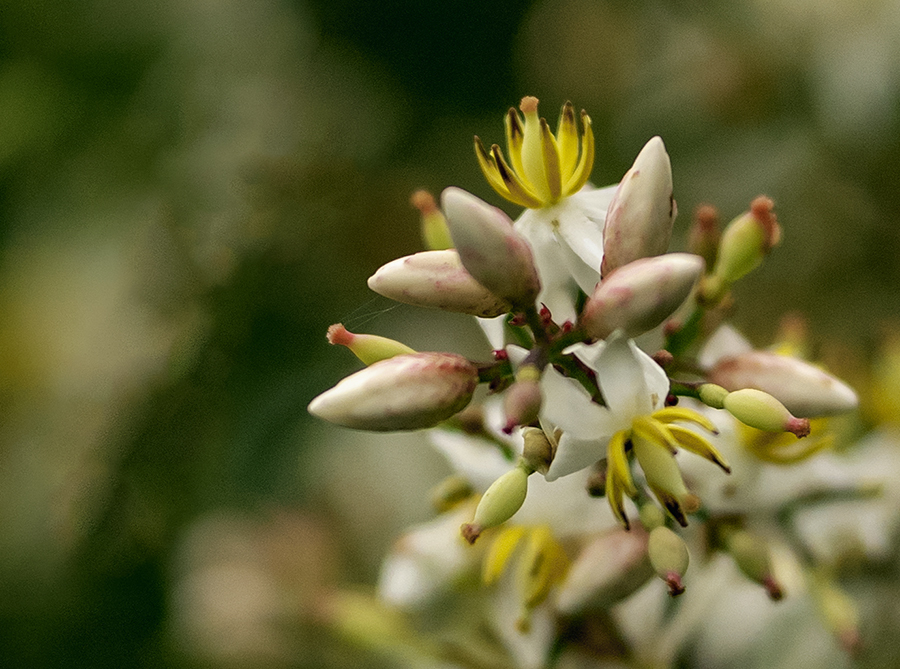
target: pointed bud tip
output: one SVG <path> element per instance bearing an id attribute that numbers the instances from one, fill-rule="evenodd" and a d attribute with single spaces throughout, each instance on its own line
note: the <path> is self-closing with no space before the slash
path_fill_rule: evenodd
<path id="1" fill-rule="evenodd" d="M 483 530 L 479 525 L 472 523 L 466 523 L 461 526 L 460 531 L 464 539 L 472 546 L 480 536 Z"/>
<path id="2" fill-rule="evenodd" d="M 798 438 L 802 438 L 808 436 L 811 430 L 810 421 L 808 418 L 803 418 L 791 417 L 788 421 L 785 427 L 785 431 L 795 434 Z"/>
<path id="3" fill-rule="evenodd" d="M 665 582 L 668 588 L 669 595 L 673 597 L 677 597 L 685 592 L 685 586 L 684 586 L 680 575 L 674 572 L 669 572 L 665 578 Z"/>
<path id="4" fill-rule="evenodd" d="M 423 216 L 431 214 L 437 211 L 437 205 L 434 196 L 429 192 L 423 189 L 414 192 L 410 198 L 410 204 L 417 209 L 418 209 Z"/>
<path id="5" fill-rule="evenodd" d="M 784 593 L 782 586 L 772 575 L 767 575 L 763 580 L 762 584 L 770 600 L 775 601 L 779 601 L 783 599 Z"/>

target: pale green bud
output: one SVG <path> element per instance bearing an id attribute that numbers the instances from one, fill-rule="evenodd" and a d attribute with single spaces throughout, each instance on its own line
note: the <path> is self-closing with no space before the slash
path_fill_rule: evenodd
<path id="1" fill-rule="evenodd" d="M 661 137 L 654 137 L 642 148 L 633 165 L 623 177 L 608 208 L 603 232 L 604 254 L 600 273 L 605 278 L 609 273 L 638 259 L 663 254 L 668 248 L 676 211 L 674 200 L 670 160 Z"/>
<path id="2" fill-rule="evenodd" d="M 684 590 L 682 579 L 688 568 L 690 558 L 687 546 L 683 539 L 670 529 L 664 526 L 658 526 L 650 532 L 648 543 L 648 552 L 651 564 L 657 575 L 667 583 L 670 595 L 675 596 L 682 594 Z"/>
<path id="3" fill-rule="evenodd" d="M 422 252 L 394 260 L 381 267 L 368 281 L 369 288 L 379 294 L 402 303 L 489 318 L 509 312 L 512 308 L 510 303 L 496 296 L 472 277 L 464 268 L 457 252 L 451 249 Z"/>
<path id="4" fill-rule="evenodd" d="M 540 289 L 540 283 L 529 243 L 513 229 L 511 220 L 505 213 L 461 189 L 452 187 L 443 190 L 442 203 L 454 243 L 464 267 L 475 279 L 494 294 L 518 307 L 532 307 Z"/>
<path id="5" fill-rule="evenodd" d="M 760 196 L 751 203 L 750 211 L 733 220 L 726 228 L 723 233 L 713 274 L 729 285 L 733 283 L 757 267 L 769 251 L 779 242 L 781 232 L 773 211 L 773 204 L 770 199 Z"/>
<path id="6" fill-rule="evenodd" d="M 418 190 L 411 196 L 410 203 L 421 213 L 421 230 L 423 242 L 428 250 L 442 250 L 454 248 L 445 217 L 437 206 L 433 196 L 425 190 Z"/>
<path id="7" fill-rule="evenodd" d="M 859 650 L 860 642 L 860 618 L 858 606 L 853 600 L 829 578 L 821 573 L 812 575 L 812 590 L 826 624 L 847 652 L 855 652 Z"/>
<path id="8" fill-rule="evenodd" d="M 507 521 L 517 512 L 524 502 L 527 494 L 527 481 L 530 471 L 520 465 L 509 471 L 496 480 L 486 491 L 479 502 L 472 523 L 463 525 L 461 529 L 463 535 L 469 543 L 474 543 L 484 530 L 497 526 Z"/>
<path id="9" fill-rule="evenodd" d="M 308 407 L 310 413 L 327 421 L 350 428 L 374 431 L 414 430 L 433 426 L 462 410 L 470 401 L 478 382 L 478 371 L 475 365 L 461 356 L 449 353 L 419 353 L 407 355 L 400 355 L 378 362 L 340 381 L 336 386 L 315 398 Z"/>
<path id="10" fill-rule="evenodd" d="M 523 431 L 523 437 L 524 443 L 522 457 L 523 461 L 528 468 L 541 474 L 546 475 L 553 460 L 555 453 L 554 447 L 542 429 L 534 427 L 526 427 Z"/>
<path id="11" fill-rule="evenodd" d="M 506 392 L 504 398 L 504 405 L 506 420 L 507 421 L 502 431 L 509 435 L 515 427 L 521 425 L 527 425 L 537 420 L 542 402 L 542 395 L 540 386 L 541 370 L 533 365 L 524 365 L 516 375 L 516 380 Z"/>
<path id="12" fill-rule="evenodd" d="M 343 345 L 350 349 L 363 363 L 367 365 L 399 355 L 417 353 L 414 349 L 394 340 L 376 335 L 362 334 L 355 334 L 348 331 L 342 324 L 338 323 L 329 327 L 327 334 L 328 341 L 333 345 Z"/>
<path id="13" fill-rule="evenodd" d="M 660 526 L 664 525 L 665 521 L 665 513 L 655 503 L 648 502 L 641 505 L 639 511 L 639 518 L 642 525 L 648 532 Z"/>
<path id="14" fill-rule="evenodd" d="M 790 432 L 799 437 L 808 436 L 810 429 L 809 420 L 805 418 L 797 418 L 792 415 L 783 404 L 770 394 L 752 388 L 748 388 L 729 393 L 724 399 L 723 407 L 736 418 L 747 425 L 764 431 L 777 432 Z"/>
<path id="15" fill-rule="evenodd" d="M 592 338 L 604 339 L 616 329 L 623 329 L 626 336 L 632 337 L 652 329 L 671 316 L 690 294 L 704 267 L 703 259 L 692 254 L 672 253 L 633 261 L 610 274 L 599 283 L 586 303 L 580 319 L 581 325 Z"/>
<path id="16" fill-rule="evenodd" d="M 751 580 L 764 586 L 770 598 L 777 601 L 783 597 L 783 590 L 774 578 L 771 563 L 769 546 L 763 538 L 744 530 L 735 530 L 727 537 L 727 548 L 741 571 Z"/>
<path id="17" fill-rule="evenodd" d="M 809 418 L 825 416 L 852 410 L 858 406 L 858 396 L 848 385 L 819 368 L 803 360 L 766 351 L 752 351 L 741 355 L 720 360 L 708 374 L 709 380 L 731 390 L 753 388 L 764 391 L 775 397 L 793 414 Z"/>
<path id="18" fill-rule="evenodd" d="M 721 386 L 711 383 L 706 383 L 699 386 L 699 400 L 710 407 L 723 410 L 725 397 L 728 395 L 728 391 Z"/>

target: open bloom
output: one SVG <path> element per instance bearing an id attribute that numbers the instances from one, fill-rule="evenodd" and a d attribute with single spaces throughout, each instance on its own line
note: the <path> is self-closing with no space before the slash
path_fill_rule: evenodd
<path id="1" fill-rule="evenodd" d="M 728 465 L 706 438 L 676 423 L 688 422 L 714 432 L 714 426 L 704 417 L 692 410 L 665 406 L 669 383 L 665 372 L 630 340 L 614 334 L 607 341 L 573 347 L 575 355 L 594 372 L 606 406 L 594 402 L 580 384 L 551 369 L 546 370 L 543 378 L 545 402 L 540 419 L 545 432 L 557 441 L 555 457 L 546 476 L 551 481 L 589 466 L 605 457 L 607 461 L 606 493 L 611 509 L 622 524 L 628 526 L 623 500 L 625 495 L 632 497 L 639 495 L 627 461 L 629 446 L 640 465 L 648 485 L 659 501 L 682 525 L 686 524 L 684 513 L 698 510 L 700 500 L 686 489 L 673 455 L 679 447 L 703 456 L 728 471 Z"/>

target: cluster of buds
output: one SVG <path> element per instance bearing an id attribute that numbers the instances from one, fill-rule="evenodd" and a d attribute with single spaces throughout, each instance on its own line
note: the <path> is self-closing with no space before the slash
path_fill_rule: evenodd
<path id="1" fill-rule="evenodd" d="M 459 481 L 441 495 L 441 508 L 452 508 L 459 499 L 477 499 L 461 532 L 470 545 L 491 528 L 505 526 L 491 544 L 485 582 L 495 581 L 517 546 L 523 573 L 547 571 L 541 578 L 521 577 L 522 606 L 528 611 L 545 599 L 549 588 L 564 581 L 565 551 L 545 533 L 514 529 L 535 473 L 549 484 L 580 471 L 589 472 L 591 494 L 604 496 L 622 532 L 632 531 L 635 558 L 621 560 L 621 573 L 644 578 L 655 570 L 674 596 L 684 591 L 689 549 L 672 527 L 686 525 L 703 504 L 682 473 L 680 451 L 699 456 L 731 474 L 731 466 L 713 441 L 727 415 L 760 431 L 804 437 L 810 433 L 810 418 L 846 411 L 856 406 L 856 393 L 828 373 L 796 358 L 758 350 L 726 355 L 703 367 L 687 354 L 702 347 L 710 333 L 700 326 L 707 314 L 723 304 L 733 283 L 758 266 L 779 240 L 780 230 L 769 198 L 759 197 L 720 233 L 717 214 L 709 207 L 698 210 L 690 241 L 691 253 L 667 253 L 676 214 L 670 160 L 660 137 L 651 138 L 617 186 L 599 190 L 587 185 L 595 153 L 590 118 L 582 111 L 580 136 L 571 103 L 564 105 L 556 134 L 538 114 L 535 98 L 524 98 L 520 114 L 512 108 L 506 116 L 508 162 L 500 148 L 475 141 L 477 161 L 492 187 L 504 198 L 527 209 L 517 220 L 459 188 L 446 188 L 438 203 L 424 191 L 412 198 L 422 217 L 422 233 L 428 250 L 387 263 L 368 280 L 371 290 L 402 303 L 478 316 L 494 349 L 493 360 L 471 361 L 452 353 L 416 353 L 401 343 L 370 335 L 355 335 L 336 325 L 329 333 L 330 342 L 349 347 L 367 366 L 316 398 L 308 407 L 312 414 L 348 428 L 384 431 L 429 428 L 457 431 L 464 422 L 452 419 L 470 402 L 479 383 L 502 395 L 503 419 L 478 427 L 484 443 L 503 444 L 508 466 L 478 498 L 476 487 Z M 779 592 L 759 543 L 737 530 L 722 541 L 746 575 L 764 585 L 773 597 Z M 632 338 L 653 331 L 667 334 L 666 347 L 651 357 L 639 349 Z M 628 499 L 641 510 L 639 527 L 633 530 L 627 514 Z M 571 578 L 587 580 L 575 561 Z M 577 596 L 560 594 L 561 601 L 577 601 Z M 598 581 L 597 592 L 612 590 Z"/>

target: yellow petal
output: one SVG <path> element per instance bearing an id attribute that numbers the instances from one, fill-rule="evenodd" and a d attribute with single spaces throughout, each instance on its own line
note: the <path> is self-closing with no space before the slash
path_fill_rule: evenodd
<path id="1" fill-rule="evenodd" d="M 482 578 L 485 585 L 491 585 L 499 579 L 519 544 L 525 533 L 525 528 L 521 526 L 511 526 L 503 529 L 491 544 L 482 564 Z"/>

